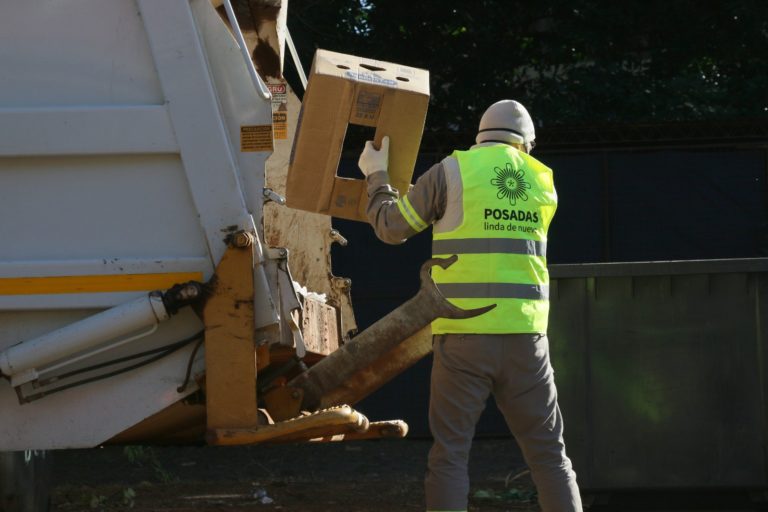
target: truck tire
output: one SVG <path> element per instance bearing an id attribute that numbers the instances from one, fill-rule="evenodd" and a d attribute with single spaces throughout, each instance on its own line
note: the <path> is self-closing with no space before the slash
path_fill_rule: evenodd
<path id="1" fill-rule="evenodd" d="M 0 512 L 48 512 L 50 507 L 51 463 L 51 452 L 41 451 L 28 451 L 24 452 L 0 452 Z"/>

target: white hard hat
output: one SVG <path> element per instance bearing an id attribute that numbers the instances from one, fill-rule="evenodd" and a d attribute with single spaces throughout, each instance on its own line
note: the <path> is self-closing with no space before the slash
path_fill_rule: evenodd
<path id="1" fill-rule="evenodd" d="M 478 133 L 476 140 L 478 144 L 484 142 L 499 142 L 511 144 L 524 144 L 529 151 L 532 146 L 535 136 L 535 129 L 531 118 L 525 107 L 520 103 L 514 100 L 501 100 L 491 105 L 481 117 Z"/>

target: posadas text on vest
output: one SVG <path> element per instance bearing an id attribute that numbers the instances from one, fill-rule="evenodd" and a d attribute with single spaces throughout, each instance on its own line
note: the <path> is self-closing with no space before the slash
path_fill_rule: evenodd
<path id="1" fill-rule="evenodd" d="M 492 218 L 495 220 L 512 220 L 539 223 L 539 213 L 521 210 L 496 209 L 486 208 L 484 210 L 484 219 Z"/>

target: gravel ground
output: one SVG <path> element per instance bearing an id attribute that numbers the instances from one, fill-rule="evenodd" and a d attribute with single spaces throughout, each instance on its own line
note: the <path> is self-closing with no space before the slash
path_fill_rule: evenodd
<path id="1" fill-rule="evenodd" d="M 111 447 L 89 450 L 68 450 L 53 453 L 53 511 L 69 512 L 77 511 L 192 512 L 298 511 L 311 512 L 361 512 L 424 511 L 422 480 L 430 441 L 423 439 L 406 439 L 314 444 L 262 445 L 246 447 Z M 511 439 L 477 439 L 474 445 L 470 462 L 470 511 L 538 511 L 533 487 L 516 444 Z M 768 493 L 702 489 L 665 491 L 639 490 L 605 494 L 585 493 L 588 512 L 632 511 L 637 512 L 751 512 L 768 510 Z"/>
<path id="2" fill-rule="evenodd" d="M 265 445 L 246 447 L 109 447 L 91 450 L 69 450 L 54 453 L 53 482 L 53 511 L 133 510 L 141 512 L 158 511 L 239 511 L 270 510 L 315 512 L 326 511 L 424 511 L 422 480 L 430 441 L 418 439 L 315 444 Z M 480 439 L 475 442 L 470 463 L 472 486 L 470 493 L 470 511 L 536 511 L 534 490 L 517 447 L 512 440 Z"/>

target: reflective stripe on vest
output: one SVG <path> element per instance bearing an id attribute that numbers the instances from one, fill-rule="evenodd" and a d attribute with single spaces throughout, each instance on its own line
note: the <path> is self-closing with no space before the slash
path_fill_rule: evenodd
<path id="1" fill-rule="evenodd" d="M 511 147 L 503 144 L 476 148 L 452 154 L 459 164 L 462 186 L 463 219 L 461 225 L 449 231 L 441 231 L 437 224 L 433 232 L 433 256 L 459 255 L 458 261 L 447 269 L 433 267 L 433 278 L 442 294 L 452 303 L 465 309 L 497 304 L 494 310 L 473 319 L 458 320 L 438 319 L 432 325 L 433 333 L 525 333 L 546 332 L 549 307 L 549 280 L 546 264 L 547 231 L 558 203 L 551 170 L 530 156 Z"/>
<path id="2" fill-rule="evenodd" d="M 511 283 L 440 283 L 439 288 L 442 295 L 447 298 L 506 298 L 540 300 L 548 300 L 549 296 L 549 285 L 538 285 Z"/>
<path id="3" fill-rule="evenodd" d="M 498 253 L 519 254 L 546 257 L 546 241 L 541 241 L 518 239 L 496 239 L 478 238 L 474 239 L 433 240 L 433 254 L 457 254 L 461 253 L 468 254 Z"/>

